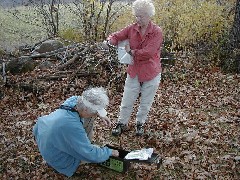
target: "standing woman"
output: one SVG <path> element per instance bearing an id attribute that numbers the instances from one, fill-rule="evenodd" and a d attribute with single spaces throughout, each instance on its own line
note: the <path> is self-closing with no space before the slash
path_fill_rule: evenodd
<path id="1" fill-rule="evenodd" d="M 136 21 L 135 23 L 130 25 L 119 31 L 112 34 L 107 38 L 107 42 L 112 45 L 117 45 L 121 41 L 128 39 L 130 44 L 125 46 L 125 49 L 133 58 L 134 63 L 132 65 L 128 65 L 127 72 L 127 77 L 125 82 L 124 91 L 120 108 L 120 112 L 117 125 L 112 131 L 112 134 L 116 136 L 120 135 L 126 128 L 132 112 L 134 104 L 141 92 L 141 98 L 136 117 L 136 135 L 142 135 L 144 132 L 144 124 L 147 120 L 148 114 L 154 100 L 154 97 L 159 86 L 160 81 L 161 77 L 161 69 L 160 54 L 163 38 L 162 31 L 160 27 L 152 22 L 151 18 L 155 13 L 155 8 L 151 0 L 137 0 L 133 2 L 132 9 L 133 14 L 135 15 Z"/>

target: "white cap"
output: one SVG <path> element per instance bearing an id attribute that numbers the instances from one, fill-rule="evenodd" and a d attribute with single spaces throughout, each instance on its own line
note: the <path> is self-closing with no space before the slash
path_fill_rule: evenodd
<path id="1" fill-rule="evenodd" d="M 102 110 L 97 110 L 98 113 L 100 117 L 106 117 L 107 115 L 107 111 L 104 109 L 100 109 Z"/>
<path id="2" fill-rule="evenodd" d="M 103 106 L 97 105 L 93 105 L 95 104 L 91 103 L 88 101 L 83 97 L 82 96 L 82 100 L 85 105 L 86 106 L 92 109 L 93 110 L 97 111 L 100 117 L 105 117 L 107 115 L 107 111 L 103 108 L 101 107 Z"/>
<path id="3" fill-rule="evenodd" d="M 105 90 L 102 88 L 93 88 L 88 90 L 87 90 L 83 93 L 82 98 L 82 102 L 83 100 L 84 105 L 90 108 L 98 113 L 100 117 L 105 117 L 107 115 L 107 111 L 104 108 L 108 105 L 109 101 L 108 97 Z M 94 103 L 91 102 L 96 102 L 96 104 Z"/>

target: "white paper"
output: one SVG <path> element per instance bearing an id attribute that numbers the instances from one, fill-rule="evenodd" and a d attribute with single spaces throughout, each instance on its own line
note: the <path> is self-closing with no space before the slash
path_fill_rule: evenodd
<path id="1" fill-rule="evenodd" d="M 140 150 L 136 150 L 132 151 L 125 156 L 125 159 L 132 159 L 147 160 L 149 158 L 151 158 L 153 152 L 153 148 L 144 148 Z"/>
<path id="2" fill-rule="evenodd" d="M 122 41 L 118 43 L 118 59 L 120 63 L 125 64 L 131 64 L 132 66 L 133 62 L 133 59 L 131 55 L 127 53 L 125 49 L 125 45 L 129 44 L 129 40 L 128 39 L 123 41 Z"/>

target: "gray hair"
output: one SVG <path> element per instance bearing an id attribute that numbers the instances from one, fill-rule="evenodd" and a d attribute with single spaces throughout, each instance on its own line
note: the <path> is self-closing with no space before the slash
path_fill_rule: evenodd
<path id="1" fill-rule="evenodd" d="M 155 9 L 154 5 L 151 0 L 137 0 L 133 2 L 132 8 L 133 14 L 136 14 L 137 11 L 141 10 L 145 12 L 151 17 L 155 15 Z"/>
<path id="2" fill-rule="evenodd" d="M 90 104 L 85 104 L 84 102 L 86 101 L 93 105 L 98 107 L 105 108 L 109 103 L 109 99 L 107 95 L 106 90 L 102 87 L 99 87 L 95 88 L 91 88 L 84 91 L 78 100 L 77 106 L 76 104 L 77 109 L 87 109 L 89 113 L 96 113 L 96 109 L 93 108 L 88 105 Z"/>

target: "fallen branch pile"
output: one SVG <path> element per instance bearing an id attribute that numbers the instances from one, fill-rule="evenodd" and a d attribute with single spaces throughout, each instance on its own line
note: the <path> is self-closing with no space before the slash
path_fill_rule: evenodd
<path id="1" fill-rule="evenodd" d="M 37 93 L 48 90 L 54 83 L 53 81 L 63 81 L 71 86 L 75 83 L 79 81 L 79 79 L 86 80 L 88 81 L 89 85 L 102 86 L 108 87 L 114 85 L 121 86 L 120 80 L 124 80 L 124 66 L 118 63 L 116 58 L 116 51 L 110 51 L 102 49 L 101 43 L 73 43 L 65 47 L 60 48 L 50 52 L 40 53 L 36 53 L 34 50 L 29 52 L 24 51 L 20 52 L 21 56 L 13 59 L 15 61 L 21 64 L 22 69 L 27 69 L 22 67 L 29 66 L 27 63 L 33 63 L 37 64 L 32 71 L 28 69 L 27 72 L 14 74 L 9 73 L 4 73 L 5 85 L 8 87 L 12 87 L 17 88 L 21 90 Z M 16 67 L 16 62 L 13 63 Z M 118 82 L 114 83 L 117 79 Z M 11 62 L 11 60 L 7 61 Z"/>

